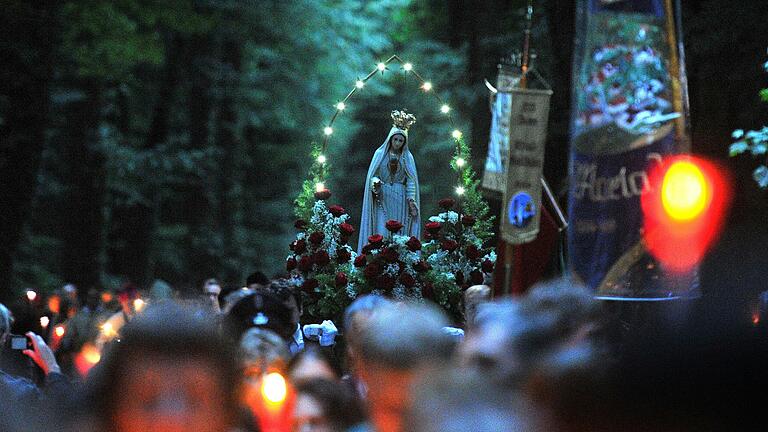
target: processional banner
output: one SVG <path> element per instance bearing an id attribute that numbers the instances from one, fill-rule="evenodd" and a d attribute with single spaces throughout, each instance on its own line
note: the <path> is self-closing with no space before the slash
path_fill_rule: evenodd
<path id="1" fill-rule="evenodd" d="M 509 123 L 507 172 L 503 203 L 504 203 L 501 227 L 501 234 L 504 241 L 513 244 L 522 244 L 534 240 L 539 231 L 539 225 L 541 214 L 541 180 L 543 167 L 551 90 L 512 89 L 511 94 L 511 105 Z"/>
<path id="2" fill-rule="evenodd" d="M 681 46 L 678 41 L 675 11 L 671 0 L 579 0 L 577 7 L 576 34 L 584 37 L 577 38 L 574 58 L 569 201 L 569 262 L 573 274 L 595 290 L 598 298 L 630 300 L 655 300 L 697 296 L 697 283 L 669 285 L 659 263 L 652 258 L 642 241 L 643 219 L 639 197 L 650 190 L 647 171 L 666 156 L 689 150 L 687 127 L 687 93 Z"/>
<path id="3" fill-rule="evenodd" d="M 491 112 L 492 116 L 489 143 L 482 183 L 483 188 L 490 191 L 496 192 L 500 195 L 504 193 L 506 185 L 506 166 L 509 148 L 509 140 L 512 99 L 511 91 L 517 86 L 520 80 L 520 73 L 515 74 L 510 67 L 500 66 L 497 82 L 496 92 L 493 96 L 491 103 Z"/>

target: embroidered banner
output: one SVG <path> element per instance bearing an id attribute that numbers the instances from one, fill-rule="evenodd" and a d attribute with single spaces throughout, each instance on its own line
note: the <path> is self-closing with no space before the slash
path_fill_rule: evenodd
<path id="1" fill-rule="evenodd" d="M 491 110 L 492 116 L 489 143 L 482 183 L 483 188 L 490 191 L 496 192 L 500 195 L 504 193 L 506 182 L 506 163 L 508 158 L 511 108 L 512 91 L 518 84 L 520 80 L 519 71 L 516 75 L 510 66 L 500 66 L 496 88 L 498 92 L 493 95 L 491 103 Z"/>

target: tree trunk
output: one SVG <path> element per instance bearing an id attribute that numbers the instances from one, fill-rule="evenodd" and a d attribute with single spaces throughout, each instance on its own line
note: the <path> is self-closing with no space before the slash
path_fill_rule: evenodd
<path id="1" fill-rule="evenodd" d="M 13 298 L 12 279 L 14 256 L 19 245 L 36 187 L 37 174 L 45 139 L 45 132 L 48 124 L 49 88 L 53 73 L 53 56 L 58 40 L 58 1 L 25 2 L 17 1 L 3 6 L 0 13 L 0 38 L 3 42 L 0 46 L 0 111 L 0 196 L 2 200 L 2 209 L 0 213 L 0 238 L 2 242 L 0 249 L 0 302 L 7 302 Z"/>

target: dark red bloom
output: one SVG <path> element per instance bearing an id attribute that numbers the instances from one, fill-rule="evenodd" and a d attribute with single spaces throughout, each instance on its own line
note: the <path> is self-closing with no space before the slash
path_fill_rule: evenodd
<path id="1" fill-rule="evenodd" d="M 307 221 L 300 219 L 299 219 L 295 221 L 294 226 L 296 229 L 303 230 L 308 225 Z"/>
<path id="2" fill-rule="evenodd" d="M 343 264 L 349 262 L 351 258 L 351 253 L 345 248 L 338 248 L 336 256 L 336 260 L 338 264 Z"/>
<path id="3" fill-rule="evenodd" d="M 338 289 L 339 288 L 345 287 L 348 283 L 348 279 L 345 273 L 341 272 L 336 273 L 335 281 L 335 285 Z"/>
<path id="4" fill-rule="evenodd" d="M 319 282 L 315 279 L 314 278 L 310 278 L 305 280 L 301 287 L 302 291 L 303 291 L 311 296 L 315 294 L 314 290 L 319 286 Z"/>
<path id="5" fill-rule="evenodd" d="M 392 277 L 388 275 L 380 275 L 376 280 L 375 286 L 387 292 L 393 290 L 396 280 Z"/>
<path id="6" fill-rule="evenodd" d="M 439 222 L 428 222 L 425 226 L 426 230 L 430 233 L 434 235 L 436 235 L 439 231 L 442 226 L 443 225 Z"/>
<path id="7" fill-rule="evenodd" d="M 399 279 L 402 284 L 406 287 L 409 288 L 413 287 L 416 283 L 416 279 L 411 275 L 408 273 L 403 272 Z"/>
<path id="8" fill-rule="evenodd" d="M 286 262 L 286 270 L 290 272 L 291 271 L 297 268 L 297 261 L 294 257 L 290 257 Z"/>
<path id="9" fill-rule="evenodd" d="M 314 245 L 319 245 L 325 239 L 325 235 L 324 233 L 319 231 L 314 231 L 309 237 L 309 241 Z"/>
<path id="10" fill-rule="evenodd" d="M 433 240 L 435 237 L 436 236 L 429 232 L 425 232 L 424 235 L 425 240 Z"/>
<path id="11" fill-rule="evenodd" d="M 335 217 L 339 217 L 344 214 L 346 213 L 345 209 L 342 207 L 338 205 L 333 205 L 328 208 L 329 212 Z"/>
<path id="12" fill-rule="evenodd" d="M 301 254 L 306 251 L 306 244 L 305 240 L 301 239 L 302 240 L 297 240 L 292 243 L 290 247 L 290 249 L 296 253 L 297 254 Z"/>
<path id="13" fill-rule="evenodd" d="M 362 267 L 366 266 L 366 255 L 364 254 L 360 254 L 355 258 L 354 262 L 354 266 L 357 267 Z"/>
<path id="14" fill-rule="evenodd" d="M 480 258 L 481 254 L 480 250 L 474 245 L 470 245 L 465 249 L 465 253 L 468 259 L 473 260 Z"/>
<path id="15" fill-rule="evenodd" d="M 398 261 L 399 257 L 399 256 L 398 252 L 394 249 L 390 248 L 384 248 L 381 252 L 382 257 L 387 261 L 392 263 Z"/>
<path id="16" fill-rule="evenodd" d="M 476 219 L 474 216 L 468 215 L 464 215 L 462 218 L 462 224 L 465 226 L 472 226 L 476 223 Z"/>
<path id="17" fill-rule="evenodd" d="M 456 272 L 455 275 L 455 280 L 457 285 L 463 285 L 465 280 L 465 278 L 463 272 Z"/>
<path id="18" fill-rule="evenodd" d="M 367 265 L 364 270 L 364 276 L 367 278 L 371 279 L 377 276 L 378 276 L 381 271 L 381 270 L 380 266 L 376 263 L 375 262 Z"/>
<path id="19" fill-rule="evenodd" d="M 373 245 L 369 244 L 368 244 L 364 246 L 361 251 L 362 254 L 368 254 L 374 249 L 375 249 Z"/>
<path id="20" fill-rule="evenodd" d="M 482 272 L 478 270 L 473 270 L 470 274 L 470 282 L 474 285 L 479 285 L 483 284 L 484 280 L 484 277 Z"/>
<path id="21" fill-rule="evenodd" d="M 438 205 L 442 208 L 446 210 L 449 210 L 453 208 L 455 204 L 455 200 L 451 198 L 446 198 L 439 200 Z"/>
<path id="22" fill-rule="evenodd" d="M 494 270 L 494 264 L 491 260 L 487 259 L 485 260 L 484 260 L 481 266 L 483 272 L 488 273 L 492 273 Z"/>
<path id="23" fill-rule="evenodd" d="M 433 284 L 430 282 L 426 282 L 422 287 L 421 291 L 422 297 L 428 299 L 432 299 L 434 296 L 434 291 Z"/>
<path id="24" fill-rule="evenodd" d="M 459 245 L 456 241 L 452 240 L 445 240 L 441 242 L 441 249 L 446 250 L 444 251 L 452 252 L 457 249 Z"/>
<path id="25" fill-rule="evenodd" d="M 423 272 L 427 271 L 431 269 L 431 267 L 426 261 L 422 260 L 420 260 L 420 261 L 414 264 L 414 269 L 418 272 Z"/>
<path id="26" fill-rule="evenodd" d="M 320 250 L 314 253 L 312 258 L 315 264 L 319 266 L 323 266 L 328 264 L 330 261 L 330 257 L 327 251 L 323 250 Z"/>
<path id="27" fill-rule="evenodd" d="M 298 269 L 303 272 L 307 272 L 311 270 L 312 269 L 313 261 L 311 257 L 309 256 L 304 256 L 299 260 L 298 265 Z"/>
<path id="28" fill-rule="evenodd" d="M 415 237 L 413 235 L 406 243 L 406 245 L 410 251 L 415 252 L 421 250 L 422 246 L 421 242 Z"/>
<path id="29" fill-rule="evenodd" d="M 326 200 L 330 198 L 331 194 L 330 190 L 326 189 L 324 189 L 316 192 L 315 191 L 314 196 L 316 200 Z"/>
<path id="30" fill-rule="evenodd" d="M 388 220 L 385 225 L 385 228 L 389 231 L 393 233 L 399 232 L 401 228 L 402 229 L 403 225 L 402 223 L 396 220 Z"/>
<path id="31" fill-rule="evenodd" d="M 379 234 L 374 234 L 376 235 L 369 236 L 368 239 L 369 244 L 374 248 L 376 248 L 380 246 L 383 241 L 383 236 Z"/>
<path id="32" fill-rule="evenodd" d="M 339 225 L 340 232 L 342 235 L 349 236 L 354 233 L 355 229 L 351 224 L 347 223 L 343 223 Z"/>

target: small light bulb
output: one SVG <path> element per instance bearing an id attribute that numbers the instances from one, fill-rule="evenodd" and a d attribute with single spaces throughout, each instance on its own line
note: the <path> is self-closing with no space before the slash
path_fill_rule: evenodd
<path id="1" fill-rule="evenodd" d="M 321 154 L 317 157 L 317 161 L 321 164 L 322 164 L 326 163 L 327 159 L 325 155 Z"/>
<path id="2" fill-rule="evenodd" d="M 140 312 L 144 307 L 145 306 L 145 302 L 141 299 L 135 299 L 133 303 L 134 309 L 136 312 Z"/>
<path id="3" fill-rule="evenodd" d="M 60 338 L 64 336 L 65 332 L 65 328 L 63 326 L 59 325 L 60 326 L 56 326 L 54 330 L 55 335 Z"/>
<path id="4" fill-rule="evenodd" d="M 344 102 L 339 102 L 338 104 L 337 102 L 336 108 L 341 111 L 342 109 L 343 111 L 346 107 L 346 106 Z"/>
<path id="5" fill-rule="evenodd" d="M 49 317 L 45 316 L 41 316 L 43 317 L 40 317 L 40 323 L 41 327 L 45 328 L 49 325 L 50 321 Z"/>
<path id="6" fill-rule="evenodd" d="M 38 294 L 34 291 L 32 290 L 27 290 L 26 293 L 26 297 L 27 297 L 29 301 L 33 301 L 36 299 L 37 295 Z"/>
<path id="7" fill-rule="evenodd" d="M 446 104 L 445 104 L 441 106 L 440 110 L 443 114 L 447 114 L 450 110 L 450 107 Z"/>
<path id="8" fill-rule="evenodd" d="M 432 85 L 431 82 L 427 82 L 429 81 L 425 82 L 424 82 L 422 86 L 423 90 L 427 92 L 431 90 L 432 89 Z"/>
<path id="9" fill-rule="evenodd" d="M 461 158 L 457 158 L 456 161 L 456 166 L 460 168 L 463 167 L 466 163 L 465 159 Z"/>
<path id="10" fill-rule="evenodd" d="M 320 182 L 319 181 L 316 185 L 315 190 L 316 188 L 316 192 L 322 192 L 325 188 L 325 187 L 324 183 Z"/>
<path id="11" fill-rule="evenodd" d="M 458 186 L 456 189 L 457 196 L 458 195 L 463 195 L 465 192 L 465 188 L 461 186 Z"/>
<path id="12" fill-rule="evenodd" d="M 326 136 L 330 136 L 333 132 L 333 128 L 332 128 L 329 126 L 328 126 L 324 128 L 324 133 Z"/>
<path id="13" fill-rule="evenodd" d="M 285 378 L 281 374 L 274 372 L 267 375 L 263 378 L 261 392 L 264 398 L 269 402 L 275 404 L 283 402 L 287 395 L 287 386 Z"/>
<path id="14" fill-rule="evenodd" d="M 403 69 L 406 71 L 411 71 L 413 69 L 413 65 L 410 63 L 406 63 L 403 65 Z"/>
<path id="15" fill-rule="evenodd" d="M 355 84 L 356 88 L 361 89 L 363 88 L 365 84 L 364 83 L 362 80 L 357 80 Z"/>
<path id="16" fill-rule="evenodd" d="M 378 70 L 383 72 L 386 68 L 386 65 L 384 63 L 380 62 L 379 64 L 378 62 L 377 68 Z"/>
<path id="17" fill-rule="evenodd" d="M 463 136 L 462 135 L 461 131 L 457 130 L 454 130 L 452 133 L 453 138 L 458 139 L 459 139 Z"/>
<path id="18" fill-rule="evenodd" d="M 111 323 L 107 323 L 104 323 L 101 328 L 103 334 L 108 337 L 112 335 L 113 331 L 113 329 Z"/>

